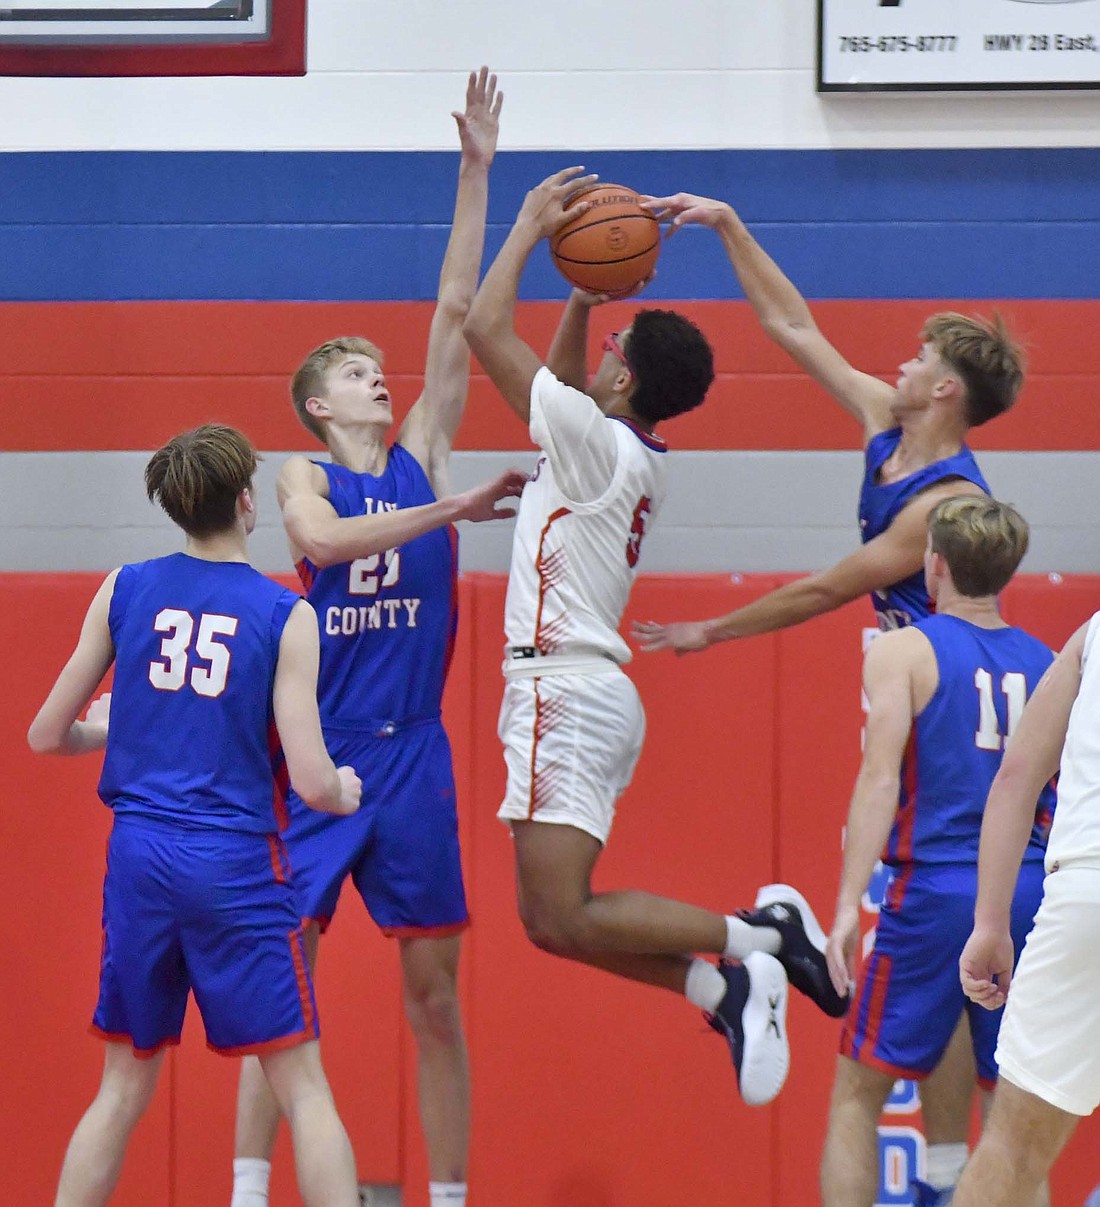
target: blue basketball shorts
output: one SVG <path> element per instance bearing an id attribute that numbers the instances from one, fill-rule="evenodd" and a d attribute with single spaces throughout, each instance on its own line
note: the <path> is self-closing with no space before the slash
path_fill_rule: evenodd
<path id="1" fill-rule="evenodd" d="M 894 869 L 876 926 L 874 947 L 861 968 L 853 1001 L 841 1032 L 840 1053 L 895 1077 L 918 1080 L 930 1073 L 940 1061 L 962 1012 L 967 1013 L 979 1080 L 983 1087 L 991 1090 L 997 1078 L 995 1051 L 1003 1009 L 991 1012 L 967 1000 L 961 989 L 958 962 L 972 929 L 978 870 L 975 865 L 945 864 Z M 1042 899 L 1044 870 L 1040 861 L 1027 861 L 1022 866 L 1012 906 L 1011 928 L 1017 959 Z"/>
<path id="2" fill-rule="evenodd" d="M 109 841 L 103 901 L 103 941 L 99 996 L 91 1029 L 109 1039 L 129 1041 L 140 1058 L 179 1041 L 189 992 L 194 992 L 211 1049 L 226 1054 L 261 1054 L 318 1038 L 319 1030 L 314 993 L 303 950 L 298 898 L 289 879 L 289 866 L 283 844 L 276 836 L 194 827 L 132 815 L 116 816 Z"/>
<path id="3" fill-rule="evenodd" d="M 284 834 L 304 917 L 326 929 L 334 914 L 343 883 L 350 876 L 370 914 L 383 933 L 395 937 L 440 937 L 462 931 L 469 923 L 461 866 L 455 787 L 450 746 L 441 721 L 437 718 L 396 728 L 393 733 L 368 733 L 325 727 L 325 744 L 337 765 L 351 765 L 363 781 L 362 804 L 355 815 L 340 817 L 312 811 L 292 792 L 289 797 L 290 823 Z"/>

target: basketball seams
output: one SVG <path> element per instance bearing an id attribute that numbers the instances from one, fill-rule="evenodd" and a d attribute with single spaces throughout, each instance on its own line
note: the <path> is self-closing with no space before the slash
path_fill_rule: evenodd
<path id="1" fill-rule="evenodd" d="M 571 284 L 592 293 L 614 295 L 628 291 L 651 272 L 660 250 L 660 226 L 654 215 L 641 208 L 637 193 L 625 186 L 608 184 L 594 186 L 577 194 L 570 203 L 580 200 L 590 202 L 590 208 L 570 221 L 550 238 L 550 251 L 555 265 Z"/>

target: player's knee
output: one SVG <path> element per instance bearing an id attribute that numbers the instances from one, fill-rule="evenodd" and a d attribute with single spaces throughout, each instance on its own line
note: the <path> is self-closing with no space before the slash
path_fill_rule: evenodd
<path id="1" fill-rule="evenodd" d="M 569 910 L 540 903 L 535 905 L 528 905 L 521 908 L 521 917 L 528 939 L 539 949 L 563 958 L 576 958 L 586 951 L 586 924 L 582 910 Z"/>
<path id="2" fill-rule="evenodd" d="M 429 1042 L 439 1045 L 451 1047 L 462 1044 L 462 1029 L 460 1008 L 455 986 L 451 985 L 437 985 L 423 994 L 406 996 L 406 1012 L 410 1026 L 418 1042 Z"/>
<path id="3" fill-rule="evenodd" d="M 120 1130 L 127 1131 L 136 1125 L 148 1107 L 153 1095 L 154 1085 L 137 1081 L 117 1082 L 101 1087 L 98 1097 L 100 1108 L 109 1114 L 112 1127 Z"/>

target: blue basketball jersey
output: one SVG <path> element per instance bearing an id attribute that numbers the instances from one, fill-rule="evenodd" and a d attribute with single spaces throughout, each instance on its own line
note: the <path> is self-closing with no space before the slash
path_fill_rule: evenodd
<path id="1" fill-rule="evenodd" d="M 988 494 L 989 488 L 970 450 L 965 446 L 956 455 L 933 463 L 898 481 L 884 484 L 876 481 L 882 466 L 898 446 L 903 432 L 899 427 L 878 434 L 868 442 L 865 452 L 865 471 L 859 501 L 859 518 L 861 541 L 866 543 L 883 533 L 902 509 L 916 496 L 931 486 L 951 478 L 963 479 L 978 486 Z M 884 589 L 872 593 L 871 598 L 881 629 L 894 629 L 906 626 L 931 614 L 931 607 L 922 569 L 907 578 Z"/>
<path id="2" fill-rule="evenodd" d="M 319 568 L 303 557 L 296 567 L 320 621 L 321 649 L 318 696 L 322 721 L 325 726 L 374 731 L 438 715 L 457 626 L 457 532 L 449 526 L 422 535 L 398 547 L 350 562 Z M 433 503 L 436 497 L 423 469 L 411 454 L 396 443 L 391 449 L 385 471 L 380 476 L 356 472 L 342 466 L 318 462 L 328 477 L 330 502 L 340 517 L 354 517 Z"/>
<path id="3" fill-rule="evenodd" d="M 120 568 L 108 613 L 116 657 L 107 746 L 99 788 L 100 798 L 118 814 L 136 814 L 237 831 L 269 834 L 285 825 L 286 768 L 273 719 L 272 693 L 280 640 L 289 614 L 299 597 L 242 562 L 211 562 L 181 553 Z"/>
<path id="4" fill-rule="evenodd" d="M 939 670 L 939 684 L 929 703 L 915 720 L 903 763 L 898 812 L 882 860 L 892 865 L 976 862 L 983 811 L 988 792 L 1001 763 L 1004 747 L 1029 697 L 1054 657 L 1042 642 L 1015 627 L 989 630 L 952 616 L 932 616 L 915 625 L 932 644 Z M 1035 820 L 1025 858 L 1042 860 L 1054 807 L 1054 790 L 1047 784 L 1036 803 Z"/>

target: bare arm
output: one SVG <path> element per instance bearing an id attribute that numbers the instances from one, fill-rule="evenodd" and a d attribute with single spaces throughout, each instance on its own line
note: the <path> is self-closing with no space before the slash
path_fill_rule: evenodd
<path id="1" fill-rule="evenodd" d="M 860 902 L 888 837 L 898 807 L 901 765 L 914 718 L 913 679 L 918 662 L 935 657 L 925 637 L 913 629 L 882 636 L 871 644 L 864 661 L 863 680 L 868 706 L 863 757 L 849 807 L 842 870 L 833 926 L 825 954 L 835 988 L 843 995 L 854 977 L 859 933 Z"/>
<path id="2" fill-rule="evenodd" d="M 303 554 L 317 567 L 346 563 L 397 547 L 423 534 L 462 519 L 478 522 L 512 516 L 515 509 L 497 507 L 500 500 L 520 495 L 527 476 L 511 469 L 488 482 L 456 495 L 445 496 L 430 504 L 355 517 L 340 517 L 327 498 L 327 479 L 322 469 L 304 457 L 294 456 L 284 464 L 277 482 L 277 494 L 295 562 Z"/>
<path id="3" fill-rule="evenodd" d="M 571 293 L 564 309 L 547 357 L 547 365 L 560 381 L 583 392 L 587 383 L 587 366 L 586 353 L 590 311 L 597 298 L 575 288 Z"/>
<path id="4" fill-rule="evenodd" d="M 466 339 L 484 369 L 511 408 L 525 423 L 529 423 L 531 384 L 543 362 L 515 330 L 515 309 L 520 277 L 530 254 L 536 244 L 571 218 L 585 212 L 589 204 L 580 200 L 566 213 L 564 206 L 573 192 L 595 181 L 595 176 L 578 176 L 583 169 L 576 167 L 557 172 L 528 193 L 514 225 L 479 289 L 464 327 Z"/>
<path id="5" fill-rule="evenodd" d="M 820 331 L 804 298 L 771 257 L 764 251 L 732 207 L 723 202 L 684 193 L 644 201 L 661 219 L 671 220 L 670 235 L 684 224 L 699 224 L 717 231 L 736 275 L 765 332 L 862 425 L 865 441 L 892 425 L 889 408 L 895 389 L 878 379 L 853 368 Z"/>
<path id="6" fill-rule="evenodd" d="M 77 719 L 114 660 L 114 648 L 108 622 L 110 605 L 118 570 L 107 576 L 97 592 L 86 614 L 77 645 L 31 725 L 28 734 L 28 743 L 34 752 L 72 755 L 103 749 L 106 744 L 107 724 L 99 709 L 84 722 Z"/>
<path id="7" fill-rule="evenodd" d="M 464 410 L 469 380 L 469 350 L 461 330 L 476 291 L 483 252 L 487 210 L 489 172 L 495 154 L 503 94 L 496 91 L 496 78 L 485 67 L 469 76 L 464 113 L 453 113 L 458 127 L 462 150 L 452 227 L 440 275 L 436 307 L 430 329 L 423 392 L 403 423 L 398 440 L 421 463 L 438 496 L 448 490 L 447 462 Z"/>
<path id="8" fill-rule="evenodd" d="M 633 632 L 645 652 L 670 648 L 679 653 L 696 652 L 720 641 L 748 637 L 789 627 L 841 607 L 865 594 L 896 584 L 921 569 L 927 536 L 927 516 L 940 499 L 960 493 L 981 493 L 977 486 L 956 480 L 925 490 L 899 513 L 887 530 L 831 568 L 783 586 L 731 613 L 711 620 L 663 624 L 656 622 L 635 623 Z"/>
<path id="9" fill-rule="evenodd" d="M 1011 904 L 1021 863 L 1034 822 L 1036 802 L 1042 789 L 1058 769 L 1073 704 L 1079 689 L 1086 624 L 1075 633 L 1041 680 L 1022 713 L 989 794 L 983 816 L 979 853 L 979 883 L 973 932 L 959 961 L 964 992 L 984 1006 L 994 1010 L 1004 1003 L 1011 979 L 1014 957 L 1010 928 Z"/>
<path id="10" fill-rule="evenodd" d="M 302 599 L 292 608 L 281 637 L 273 694 L 274 716 L 292 784 L 306 805 L 320 811 L 344 814 L 354 812 L 359 802 L 359 781 L 350 768 L 337 769 L 325 748 L 317 705 L 317 683 L 319 660 L 319 639 L 316 615 L 309 603 Z"/>

